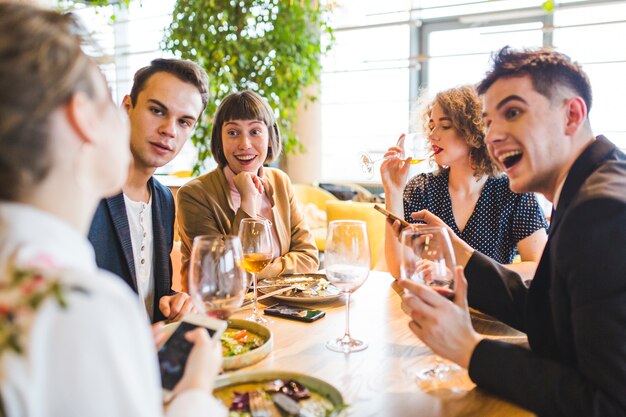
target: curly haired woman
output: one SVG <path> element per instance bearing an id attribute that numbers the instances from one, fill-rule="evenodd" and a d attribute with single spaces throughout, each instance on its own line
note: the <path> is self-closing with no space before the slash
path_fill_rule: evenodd
<path id="1" fill-rule="evenodd" d="M 403 212 L 407 221 L 415 223 L 412 214 L 421 210 L 427 210 L 439 217 L 444 225 L 478 251 L 519 272 L 524 280 L 531 279 L 546 242 L 547 222 L 534 194 L 516 194 L 510 191 L 508 178 L 500 173 L 489 157 L 484 141 L 485 127 L 482 118 L 482 104 L 473 87 L 463 86 L 440 92 L 426 107 L 422 117 L 434 161 L 440 167 L 437 172 L 420 174 L 407 181 L 409 165 L 407 159 L 399 158 L 385 159 L 381 167 L 381 175 L 385 192 L 387 210 L 398 213 Z M 399 277 L 400 251 L 397 234 L 398 225 L 388 224 L 385 239 L 385 254 L 389 270 L 395 277 Z M 389 147 L 385 156 L 398 155 L 403 156 L 402 146 Z M 521 262 L 513 264 L 513 258 L 520 254 Z"/>

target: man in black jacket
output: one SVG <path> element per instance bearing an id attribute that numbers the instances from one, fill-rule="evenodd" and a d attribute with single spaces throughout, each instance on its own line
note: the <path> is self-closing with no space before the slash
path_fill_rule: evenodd
<path id="1" fill-rule="evenodd" d="M 89 239 L 94 247 L 98 266 L 119 275 L 137 293 L 152 322 L 177 319 L 190 308 L 189 296 L 184 293 L 172 292 L 172 267 L 170 255 L 172 249 L 175 212 L 174 201 L 170 190 L 153 178 L 155 170 L 171 161 L 179 152 L 192 133 L 206 105 L 208 98 L 208 79 L 204 70 L 192 61 L 174 59 L 155 59 L 147 66 L 137 71 L 131 91 L 123 100 L 123 106 L 129 117 L 131 130 L 130 148 L 133 158 L 128 178 L 121 192 L 100 202 L 89 232 Z"/>
<path id="2" fill-rule="evenodd" d="M 466 282 L 461 268 L 457 268 L 455 302 L 450 302 L 429 288 L 405 280 L 400 284 L 411 292 L 403 297 L 403 308 L 411 317 L 410 328 L 436 353 L 468 369 L 470 377 L 477 385 L 543 416 L 625 416 L 626 409 L 626 156 L 603 136 L 593 137 L 588 117 L 592 99 L 589 81 L 580 66 L 555 51 L 513 51 L 505 47 L 494 57 L 494 68 L 477 87 L 484 100 L 484 116 L 487 128 L 486 141 L 491 157 L 509 177 L 511 189 L 516 192 L 541 192 L 552 202 L 554 207 L 548 241 L 530 288 L 526 288 L 515 273 L 473 250 L 451 233 L 458 264 L 465 266 Z M 466 301 L 472 306 L 528 334 L 530 349 L 484 338 L 472 329 Z M 412 216 L 431 224 L 443 225 L 432 213 L 421 211 Z"/>

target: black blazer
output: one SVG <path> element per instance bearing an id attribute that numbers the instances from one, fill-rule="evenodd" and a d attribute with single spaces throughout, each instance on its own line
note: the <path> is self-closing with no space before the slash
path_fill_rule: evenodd
<path id="1" fill-rule="evenodd" d="M 468 294 L 470 305 L 496 317 L 527 334 L 531 351 L 519 346 L 491 340 L 482 340 L 473 353 L 469 368 L 470 377 L 478 385 L 542 416 L 572 416 L 591 417 L 626 416 L 626 156 L 605 138 L 600 136 L 577 159 L 569 172 L 552 219 L 548 240 L 530 288 L 524 288 L 518 275 L 476 252 L 464 270 L 469 281 Z"/>
<path id="2" fill-rule="evenodd" d="M 121 277 L 136 293 L 138 292 L 129 225 L 123 196 L 121 193 L 113 197 L 101 200 L 95 214 L 88 236 L 95 249 L 96 262 L 99 267 L 108 270 Z M 170 295 L 174 293 L 171 289 L 172 281 L 172 266 L 170 256 L 173 243 L 173 234 L 175 211 L 174 201 L 170 190 L 152 177 L 148 183 L 152 197 L 153 247 L 153 268 L 155 280 L 155 294 L 153 316 L 153 322 L 165 319 L 158 307 L 160 298 L 165 295 Z"/>

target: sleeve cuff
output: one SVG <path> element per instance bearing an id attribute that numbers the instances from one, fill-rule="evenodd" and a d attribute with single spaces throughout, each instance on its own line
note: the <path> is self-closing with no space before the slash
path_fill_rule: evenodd
<path id="1" fill-rule="evenodd" d="M 187 416 L 198 416 L 227 417 L 228 411 L 222 403 L 210 394 L 200 389 L 188 390 L 177 395 L 169 405 L 166 416 L 170 417 Z"/>

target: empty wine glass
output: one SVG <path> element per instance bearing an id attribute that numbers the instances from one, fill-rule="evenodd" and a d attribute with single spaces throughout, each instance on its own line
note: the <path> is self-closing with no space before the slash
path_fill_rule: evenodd
<path id="1" fill-rule="evenodd" d="M 237 236 L 203 235 L 194 238 L 192 246 L 188 279 L 188 286 L 192 302 L 198 311 L 204 314 L 221 319 L 226 319 L 242 305 L 247 289 L 247 276 L 243 266 L 243 255 L 240 241 Z"/>
<path id="2" fill-rule="evenodd" d="M 421 226 L 417 228 L 405 228 L 401 235 L 402 248 L 401 257 L 401 277 L 431 287 L 441 295 L 452 300 L 454 296 L 454 281 L 455 259 L 450 238 L 446 229 L 442 227 Z M 421 369 L 415 374 L 422 381 L 442 380 L 450 378 L 452 372 L 459 371 L 459 367 L 436 356 L 435 363 L 432 367 Z"/>
<path id="3" fill-rule="evenodd" d="M 239 237 L 241 241 L 243 252 L 244 267 L 251 275 L 254 286 L 253 303 L 253 314 L 246 319 L 262 324 L 266 324 L 270 322 L 259 314 L 257 304 L 257 273 L 262 271 L 271 261 L 273 252 L 271 233 L 271 223 L 266 219 L 259 216 L 254 218 L 246 218 L 241 220 L 239 231 Z"/>
<path id="4" fill-rule="evenodd" d="M 350 295 L 363 284 L 369 275 L 370 267 L 370 251 L 367 234 L 366 223 L 362 221 L 350 220 L 337 220 L 329 222 L 327 238 L 325 246 L 325 265 L 327 278 L 332 283 L 342 292 L 347 294 L 346 309 L 346 324 L 344 336 L 326 342 L 326 347 L 334 351 L 348 353 L 362 350 L 367 348 L 367 342 L 351 338 L 349 324 Z"/>
<path id="5" fill-rule="evenodd" d="M 368 152 L 363 151 L 359 153 L 359 157 L 358 161 L 361 172 L 371 177 L 374 175 L 375 163 L 385 160 L 397 158 L 404 158 L 404 155 L 399 153 L 394 155 L 390 155 L 376 159 L 373 159 Z M 413 150 L 413 156 L 409 162 L 412 165 L 418 164 L 426 160 L 428 156 L 425 148 L 419 148 L 414 146 L 414 143 L 417 139 L 417 135 L 413 133 L 407 135 L 403 134 L 395 145 L 404 148 L 404 142 L 406 141 Z"/>

